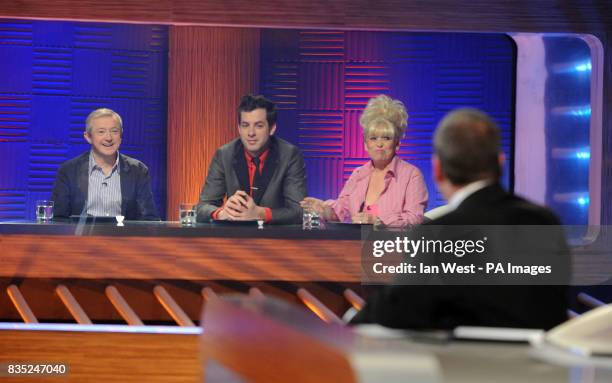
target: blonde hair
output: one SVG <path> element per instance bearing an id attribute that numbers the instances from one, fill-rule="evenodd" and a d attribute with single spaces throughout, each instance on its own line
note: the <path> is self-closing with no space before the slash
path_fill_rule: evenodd
<path id="1" fill-rule="evenodd" d="M 360 118 L 359 122 L 363 129 L 364 139 L 375 130 L 382 126 L 390 124 L 393 128 L 393 138 L 399 141 L 404 135 L 407 126 L 408 114 L 403 103 L 399 100 L 395 100 L 385 95 L 380 95 L 370 99 Z M 386 133 L 387 129 L 383 128 Z"/>
<path id="2" fill-rule="evenodd" d="M 378 135 L 387 136 L 399 141 L 400 138 L 398 130 L 394 124 L 388 120 L 382 117 L 379 117 L 369 122 L 368 128 L 364 128 L 364 140 L 367 140 L 369 136 Z"/>
<path id="3" fill-rule="evenodd" d="M 122 135 L 123 131 L 122 124 L 122 120 L 119 114 L 112 110 L 108 108 L 100 108 L 91 112 L 88 116 L 86 120 L 86 132 L 91 135 L 92 125 L 92 121 L 97 118 L 104 117 L 113 117 L 117 123 Z"/>

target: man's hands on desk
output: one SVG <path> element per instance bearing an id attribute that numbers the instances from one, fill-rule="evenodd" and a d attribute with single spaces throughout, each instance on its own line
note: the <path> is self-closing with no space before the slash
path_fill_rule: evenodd
<path id="1" fill-rule="evenodd" d="M 254 199 L 244 191 L 238 189 L 235 194 L 228 198 L 224 205 L 217 215 L 217 219 L 222 220 L 230 220 L 237 221 L 265 219 L 265 209 L 255 204 Z"/>

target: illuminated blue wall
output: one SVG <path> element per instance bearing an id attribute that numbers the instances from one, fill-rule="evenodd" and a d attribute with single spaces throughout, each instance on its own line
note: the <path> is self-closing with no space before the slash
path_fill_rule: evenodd
<path id="1" fill-rule="evenodd" d="M 34 218 L 34 201 L 49 198 L 57 168 L 62 162 L 90 148 L 83 138 L 84 121 L 89 112 L 100 107 L 111 107 L 122 116 L 125 130 L 121 152 L 142 160 L 150 168 L 154 197 L 161 214 L 165 216 L 166 184 L 167 67 L 168 31 L 165 26 L 64 22 L 1 20 L 0 28 L 0 220 Z"/>
<path id="2" fill-rule="evenodd" d="M 591 100 L 591 53 L 587 44 L 582 39 L 563 37 L 544 38 L 546 50 L 546 65 L 549 75 L 546 82 L 546 106 L 547 110 L 546 135 L 548 149 L 547 156 L 546 201 L 560 216 L 563 223 L 569 225 L 588 225 L 589 203 L 589 170 L 591 153 L 590 144 Z"/>

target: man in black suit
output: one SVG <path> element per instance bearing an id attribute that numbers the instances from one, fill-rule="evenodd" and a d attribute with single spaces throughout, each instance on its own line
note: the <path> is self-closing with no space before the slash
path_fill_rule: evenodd
<path id="1" fill-rule="evenodd" d="M 122 120 L 119 114 L 108 108 L 101 108 L 91 112 L 87 117 L 84 137 L 91 146 L 90 150 L 63 163 L 58 170 L 52 194 L 54 205 L 54 216 L 59 217 L 67 217 L 75 215 L 103 216 L 107 217 L 124 216 L 126 220 L 159 220 L 151 189 L 150 177 L 147 166 L 141 162 L 119 152 L 123 131 Z"/>
<path id="2" fill-rule="evenodd" d="M 438 124 L 434 139 L 435 154 L 433 160 L 434 177 L 439 189 L 448 202 L 446 213 L 417 229 L 416 237 L 436 231 L 443 240 L 473 235 L 473 230 L 497 232 L 510 228 L 512 235 L 501 234 L 496 240 L 497 248 L 485 255 L 491 259 L 495 256 L 506 257 L 505 261 L 517 261 L 507 254 L 519 254 L 522 261 L 547 262 L 551 259 L 556 265 L 555 281 L 567 282 L 569 267 L 567 246 L 560 227 L 527 226 L 523 225 L 560 225 L 559 220 L 551 211 L 506 192 L 499 183 L 503 158 L 500 148 L 500 135 L 498 127 L 487 115 L 475 109 L 466 108 L 452 111 Z M 459 325 L 534 328 L 550 328 L 566 320 L 567 285 L 531 285 L 507 280 L 502 283 L 494 277 L 486 276 L 477 283 L 459 283 L 468 277 L 456 275 L 442 278 L 438 282 L 405 284 L 409 279 L 398 279 L 394 285 L 385 287 L 370 297 L 361 312 L 353 319 L 353 323 L 376 322 L 389 327 L 421 329 L 451 329 Z M 545 233 L 545 239 L 537 233 Z"/>

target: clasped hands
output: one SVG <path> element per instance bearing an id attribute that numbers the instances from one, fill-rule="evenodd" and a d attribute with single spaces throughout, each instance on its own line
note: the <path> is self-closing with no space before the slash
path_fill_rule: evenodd
<path id="1" fill-rule="evenodd" d="M 242 221 L 247 220 L 254 220 L 265 219 L 265 209 L 257 205 L 252 197 L 244 191 L 238 190 L 230 197 L 227 200 L 217 215 L 217 219 L 222 220 Z"/>

